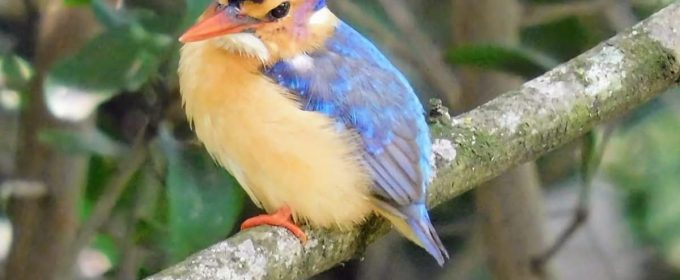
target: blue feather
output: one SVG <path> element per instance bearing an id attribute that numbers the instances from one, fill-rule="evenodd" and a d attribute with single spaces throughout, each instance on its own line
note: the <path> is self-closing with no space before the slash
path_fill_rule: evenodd
<path id="1" fill-rule="evenodd" d="M 424 119 L 422 106 L 405 78 L 373 44 L 347 25 L 340 22 L 334 36 L 327 41 L 325 50 L 309 54 L 314 65 L 313 69 L 296 69 L 293 61 L 281 61 L 266 70 L 266 74 L 280 84 L 300 96 L 304 110 L 317 111 L 321 112 L 350 128 L 356 129 L 363 140 L 366 152 L 373 156 L 384 152 L 385 146 L 392 143 L 396 129 L 410 131 L 416 146 L 405 153 L 415 153 L 419 158 L 417 162 L 420 176 L 415 196 L 405 199 L 409 201 L 423 201 L 426 183 L 431 173 L 429 159 L 431 147 L 427 126 Z"/>
<path id="2" fill-rule="evenodd" d="M 319 10 L 326 6 L 326 1 L 324 0 L 315 0 L 317 1 L 315 5 L 314 10 L 315 11 Z"/>
<path id="3" fill-rule="evenodd" d="M 423 107 L 406 79 L 372 43 L 345 23 L 340 22 L 333 36 L 326 41 L 325 48 L 301 57 L 280 61 L 263 71 L 266 75 L 299 97 L 303 110 L 320 112 L 335 120 L 339 129 L 354 129 L 361 137 L 364 150 L 363 156 L 375 181 L 374 192 L 377 197 L 408 218 L 413 225 L 425 222 L 426 227 L 412 228 L 413 234 L 420 239 L 426 248 L 439 261 L 447 253 L 432 228 L 426 212 L 412 211 L 406 209 L 424 209 L 427 183 L 431 173 L 430 157 L 431 145 L 428 126 L 425 121 Z M 309 61 L 314 67 L 309 67 Z"/>

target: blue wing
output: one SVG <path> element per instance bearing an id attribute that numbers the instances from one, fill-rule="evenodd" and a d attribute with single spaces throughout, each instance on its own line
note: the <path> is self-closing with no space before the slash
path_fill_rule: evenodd
<path id="1" fill-rule="evenodd" d="M 386 59 L 374 45 L 349 26 L 340 22 L 333 37 L 328 40 L 324 49 L 286 61 L 281 61 L 264 70 L 269 77 L 299 96 L 304 110 L 321 112 L 334 119 L 340 128 L 350 128 L 358 132 L 363 142 L 364 152 L 363 157 L 369 168 L 376 185 L 374 193 L 385 200 L 401 205 L 424 202 L 427 183 L 430 173 L 429 159 L 431 147 L 428 128 L 424 118 L 423 108 L 405 77 Z"/>

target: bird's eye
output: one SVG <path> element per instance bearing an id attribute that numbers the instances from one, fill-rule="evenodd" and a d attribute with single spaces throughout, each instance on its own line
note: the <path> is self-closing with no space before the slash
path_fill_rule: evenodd
<path id="1" fill-rule="evenodd" d="M 269 13 L 269 17 L 273 19 L 279 19 L 284 17 L 289 14 L 290 7 L 290 3 L 289 1 L 285 1 L 275 8 L 270 11 Z"/>

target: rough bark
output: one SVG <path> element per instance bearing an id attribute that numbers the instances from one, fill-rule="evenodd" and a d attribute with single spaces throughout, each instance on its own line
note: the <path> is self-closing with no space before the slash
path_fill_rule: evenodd
<path id="1" fill-rule="evenodd" d="M 544 221 L 540 188 L 535 163 L 529 162 L 511 170 L 481 185 L 475 192 L 478 219 L 486 248 L 485 253 L 488 264 L 495 279 L 510 279 L 527 280 L 544 278 L 532 272 L 532 259 L 546 249 L 543 227 Z M 453 36 L 455 44 L 462 45 L 473 43 L 489 43 L 511 47 L 519 46 L 522 5 L 516 0 L 453 0 Z M 465 108 L 471 109 L 492 99 L 499 93 L 521 86 L 522 81 L 520 77 L 505 73 L 464 67 L 459 71 L 461 84 L 464 94 Z"/>
<path id="2" fill-rule="evenodd" d="M 522 163 L 529 161 L 582 135 L 598 124 L 629 111 L 680 82 L 680 20 L 680 3 L 675 3 L 633 28 L 599 45 L 595 48 L 510 92 L 503 95 L 476 109 L 452 119 L 442 117 L 432 127 L 438 171 L 428 196 L 430 205 L 436 206 Z M 371 218 L 365 225 L 348 231 L 304 228 L 310 238 L 305 246 L 283 229 L 268 227 L 261 227 L 241 232 L 190 257 L 184 261 L 147 279 L 302 279 L 314 275 L 362 253 L 365 247 L 389 229 L 385 221 Z"/>

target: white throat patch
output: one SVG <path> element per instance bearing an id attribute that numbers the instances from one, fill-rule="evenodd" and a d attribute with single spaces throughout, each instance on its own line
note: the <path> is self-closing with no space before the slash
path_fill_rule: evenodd
<path id="1" fill-rule="evenodd" d="M 332 21 L 334 17 L 331 11 L 327 8 L 322 8 L 311 15 L 308 21 L 309 25 L 316 25 L 327 24 Z"/>
<path id="2" fill-rule="evenodd" d="M 313 58 L 306 54 L 302 54 L 294 57 L 289 60 L 289 62 L 293 67 L 296 70 L 302 72 L 307 72 L 313 69 L 314 67 L 314 62 Z"/>
<path id="3" fill-rule="evenodd" d="M 238 53 L 245 56 L 255 57 L 263 61 L 270 59 L 270 54 L 264 43 L 257 37 L 253 34 L 247 33 L 238 33 L 236 34 L 231 34 L 216 38 L 214 40 L 219 46 L 227 50 Z"/>

